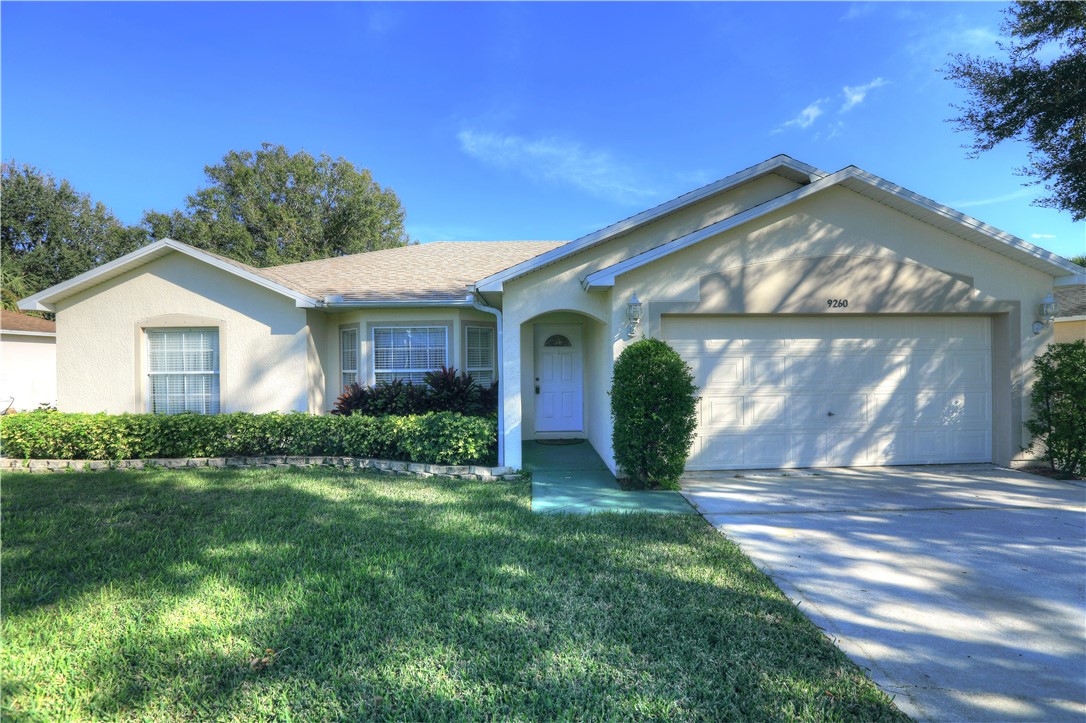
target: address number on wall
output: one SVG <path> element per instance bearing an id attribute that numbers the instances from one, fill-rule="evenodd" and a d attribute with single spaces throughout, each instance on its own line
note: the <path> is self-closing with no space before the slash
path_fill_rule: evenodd
<path id="1" fill-rule="evenodd" d="M 826 303 L 828 308 L 847 308 L 849 304 L 848 299 L 827 299 Z"/>

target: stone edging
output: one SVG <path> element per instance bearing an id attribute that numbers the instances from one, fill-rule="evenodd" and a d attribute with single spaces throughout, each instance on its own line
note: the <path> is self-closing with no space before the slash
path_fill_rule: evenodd
<path id="1" fill-rule="evenodd" d="M 0 458 L 0 471 L 39 473 L 54 472 L 93 472 L 109 470 L 135 470 L 159 468 L 315 468 L 328 468 L 350 470 L 367 470 L 399 475 L 421 477 L 445 476 L 458 479 L 470 479 L 484 481 L 515 480 L 521 478 L 511 467 L 459 466 L 439 465 L 350 457 L 328 456 L 251 456 L 247 457 L 173 458 L 118 460 L 55 460 Z"/>

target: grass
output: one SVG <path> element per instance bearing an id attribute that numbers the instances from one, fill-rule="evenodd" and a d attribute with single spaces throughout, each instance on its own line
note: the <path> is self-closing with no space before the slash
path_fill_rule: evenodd
<path id="1" fill-rule="evenodd" d="M 904 716 L 733 545 L 696 516 L 643 515 L 547 516 L 530 514 L 530 485 L 410 479 L 317 471 L 245 470 L 157 471 L 74 475 L 5 475 L 2 491 L 2 713 L 4 720 L 126 719 L 310 720 L 341 719 L 450 720 L 454 719 L 905 720 Z"/>

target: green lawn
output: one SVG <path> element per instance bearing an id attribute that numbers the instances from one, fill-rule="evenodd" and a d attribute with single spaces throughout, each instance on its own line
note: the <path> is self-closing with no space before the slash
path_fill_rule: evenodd
<path id="1" fill-rule="evenodd" d="M 549 516 L 530 514 L 529 484 L 407 479 L 320 471 L 208 470 L 5 476 L 2 485 L 2 714 L 5 720 L 128 719 L 312 720 L 376 718 L 406 720 L 490 719 L 905 720 L 904 716 L 728 541 L 696 516 L 637 515 Z"/>

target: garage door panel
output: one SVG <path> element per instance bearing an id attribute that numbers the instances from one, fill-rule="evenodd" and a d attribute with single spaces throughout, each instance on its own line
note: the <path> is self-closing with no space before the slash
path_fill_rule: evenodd
<path id="1" fill-rule="evenodd" d="M 794 433 L 789 436 L 789 457 L 798 461 L 795 463 L 800 466 L 817 466 L 826 462 L 829 445 L 829 434 Z"/>
<path id="2" fill-rule="evenodd" d="M 932 462 L 947 459 L 948 455 L 948 434 L 946 430 L 914 431 L 910 436 L 913 448 L 910 457 L 919 463 Z"/>
<path id="3" fill-rule="evenodd" d="M 797 428 L 801 428 L 805 425 L 816 424 L 823 424 L 829 410 L 829 404 L 825 394 L 792 394 L 788 401 L 789 415 L 790 422 Z"/>
<path id="4" fill-rule="evenodd" d="M 773 466 L 774 460 L 778 459 L 789 451 L 789 434 L 762 434 L 752 433 L 745 436 L 744 453 L 744 465 L 748 467 L 762 467 Z"/>
<path id="5" fill-rule="evenodd" d="M 829 408 L 826 418 L 836 425 L 859 425 L 866 427 L 869 422 L 869 393 L 839 393 L 830 395 L 829 400 Z M 833 417 L 828 416 L 829 412 L 833 413 Z"/>
<path id="6" fill-rule="evenodd" d="M 833 434 L 828 441 L 827 459 L 834 460 L 834 464 L 845 465 L 867 465 L 872 464 L 872 450 L 870 441 L 861 435 L 843 434 Z"/>
<path id="7" fill-rule="evenodd" d="M 759 394 L 746 397 L 746 419 L 748 426 L 753 428 L 778 427 L 787 425 L 789 421 L 787 398 L 785 394 L 772 395 Z"/>
<path id="8" fill-rule="evenodd" d="M 696 446 L 696 461 L 703 468 L 721 468 L 741 466 L 744 462 L 744 447 L 745 441 L 742 436 L 733 434 L 726 434 L 708 438 L 698 438 Z"/>
<path id="9" fill-rule="evenodd" d="M 708 429 L 716 428 L 723 429 L 734 428 L 743 425 L 744 419 L 743 411 L 744 399 L 740 396 L 703 396 L 700 403 L 701 411 L 701 425 Z"/>
<path id="10" fill-rule="evenodd" d="M 743 384 L 744 376 L 745 359 L 742 357 L 722 356 L 713 364 L 703 364 L 701 367 L 705 380 L 706 387 L 711 389 L 722 385 L 728 388 L 734 388 Z"/>
<path id="11" fill-rule="evenodd" d="M 750 357 L 747 382 L 749 386 L 757 388 L 762 387 L 772 387 L 777 388 L 786 387 L 788 383 L 788 358 L 781 356 L 765 356 L 759 355 Z"/>
<path id="12" fill-rule="evenodd" d="M 990 432 L 985 429 L 960 432 L 952 437 L 952 447 L 951 451 L 954 457 L 964 462 L 986 462 L 990 459 L 989 446 Z"/>
<path id="13" fill-rule="evenodd" d="M 964 352 L 948 357 L 945 361 L 945 380 L 948 385 L 959 384 L 976 387 L 990 387 L 991 380 L 989 375 L 990 369 L 987 355 L 981 352 Z"/>
<path id="14" fill-rule="evenodd" d="M 990 460 L 991 443 L 991 361 L 989 320 L 978 317 L 856 317 L 825 318 L 711 317 L 696 319 L 664 317 L 663 334 L 693 367 L 702 398 L 698 414 L 698 435 L 688 467 L 695 469 L 922 463 Z"/>
<path id="15" fill-rule="evenodd" d="M 881 388 L 887 388 L 892 391 L 905 383 L 908 376 L 909 364 L 909 357 L 904 355 L 880 350 L 871 354 L 868 365 L 868 383 Z"/>

